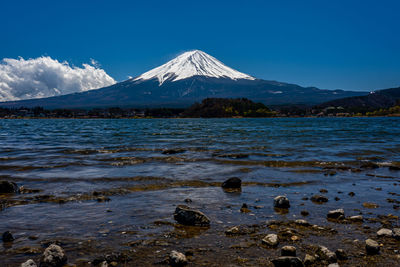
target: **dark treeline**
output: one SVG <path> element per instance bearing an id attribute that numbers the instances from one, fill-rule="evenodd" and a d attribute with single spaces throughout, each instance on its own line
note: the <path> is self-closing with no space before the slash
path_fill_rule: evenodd
<path id="1" fill-rule="evenodd" d="M 179 108 L 149 108 L 143 109 L 112 107 L 108 108 L 78 109 L 45 109 L 41 107 L 29 108 L 0 108 L 0 118 L 217 118 L 240 117 L 310 117 L 335 116 L 340 117 L 363 116 L 400 116 L 400 103 L 396 103 L 394 107 L 374 109 L 363 107 L 358 108 L 350 107 L 345 108 L 341 106 L 314 106 L 298 105 L 276 106 L 269 108 L 261 103 L 256 103 L 245 98 L 232 99 L 220 98 L 207 98 L 200 103 L 196 103 L 187 109 Z"/>

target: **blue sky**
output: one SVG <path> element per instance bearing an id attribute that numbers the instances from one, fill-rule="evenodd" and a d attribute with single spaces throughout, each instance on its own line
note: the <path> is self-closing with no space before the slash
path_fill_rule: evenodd
<path id="1" fill-rule="evenodd" d="M 45 55 L 77 65 L 87 62 L 92 58 L 98 61 L 106 72 L 118 81 L 124 80 L 129 76 L 136 76 L 171 59 L 183 51 L 197 49 L 205 51 L 231 67 L 259 78 L 329 89 L 368 90 L 400 86 L 400 1 L 327 1 L 232 1 L 118 1 L 82 1 L 53 1 L 35 1 L 5 0 L 0 4 L 1 16 L 0 58 L 33 58 Z"/>

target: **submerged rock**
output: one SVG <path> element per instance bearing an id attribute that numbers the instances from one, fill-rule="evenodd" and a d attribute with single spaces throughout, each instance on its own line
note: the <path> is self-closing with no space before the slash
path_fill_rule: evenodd
<path id="1" fill-rule="evenodd" d="M 328 198 L 322 195 L 314 195 L 311 197 L 311 201 L 312 201 L 316 203 L 323 203 L 328 202 Z"/>
<path id="2" fill-rule="evenodd" d="M 19 193 L 19 188 L 16 183 L 3 180 L 1 181 L 0 182 L 0 193 Z"/>
<path id="3" fill-rule="evenodd" d="M 298 257 L 288 256 L 282 256 L 272 260 L 272 264 L 273 263 L 275 267 L 303 267 L 304 265 Z"/>
<path id="4" fill-rule="evenodd" d="M 329 211 L 327 215 L 327 218 L 330 219 L 344 219 L 344 210 L 342 209 L 338 209 L 330 211 Z"/>
<path id="5" fill-rule="evenodd" d="M 302 212 L 301 210 L 301 215 L 304 216 L 308 216 L 309 214 L 309 212 L 305 210 L 303 210 Z"/>
<path id="6" fill-rule="evenodd" d="M 368 255 L 374 255 L 379 253 L 380 249 L 380 248 L 379 244 L 375 241 L 371 239 L 368 239 L 365 241 L 366 245 L 366 251 Z"/>
<path id="7" fill-rule="evenodd" d="M 169 262 L 171 266 L 178 267 L 187 265 L 188 262 L 186 257 L 184 254 L 174 250 L 170 252 L 169 258 Z"/>
<path id="8" fill-rule="evenodd" d="M 377 233 L 378 236 L 382 236 L 391 237 L 393 236 L 393 231 L 389 229 L 385 228 L 381 228 L 383 229 L 380 229 Z"/>
<path id="9" fill-rule="evenodd" d="M 287 197 L 285 196 L 278 196 L 274 198 L 274 207 L 277 208 L 288 209 L 290 207 L 290 203 Z"/>
<path id="10" fill-rule="evenodd" d="M 196 210 L 184 205 L 178 205 L 176 208 L 174 215 L 174 219 L 179 223 L 184 225 L 195 226 L 208 226 L 210 225 L 210 221 L 208 217 L 203 213 L 200 211 Z"/>
<path id="11" fill-rule="evenodd" d="M 284 246 L 283 248 L 282 246 L 281 252 L 281 256 L 291 256 L 295 257 L 296 255 L 296 247 L 292 246 Z"/>
<path id="12" fill-rule="evenodd" d="M 9 242 L 14 241 L 14 238 L 10 231 L 7 231 L 3 233 L 2 238 L 3 242 Z"/>
<path id="13" fill-rule="evenodd" d="M 37 267 L 37 264 L 31 259 L 28 260 L 20 265 L 20 267 Z"/>
<path id="14" fill-rule="evenodd" d="M 181 148 L 178 148 L 174 149 L 167 149 L 163 150 L 162 154 L 168 154 L 166 155 L 173 154 L 183 153 L 187 150 Z"/>
<path id="15" fill-rule="evenodd" d="M 244 235 L 253 233 L 256 231 L 252 228 L 250 228 L 246 226 L 233 226 L 225 231 L 225 234 L 228 235 Z"/>
<path id="16" fill-rule="evenodd" d="M 353 222 L 363 222 L 363 216 L 361 215 L 354 215 L 356 216 L 351 216 L 347 219 Z"/>
<path id="17" fill-rule="evenodd" d="M 232 177 L 223 182 L 221 186 L 222 188 L 231 189 L 237 189 L 241 188 L 241 183 L 242 183 L 241 179 L 240 179 L 236 177 Z"/>
<path id="18" fill-rule="evenodd" d="M 278 236 L 275 234 L 269 234 L 263 238 L 262 241 L 263 244 L 274 247 L 278 245 L 279 241 L 278 240 Z"/>
<path id="19" fill-rule="evenodd" d="M 379 165 L 373 162 L 369 162 L 371 161 L 363 163 L 362 163 L 360 167 L 360 168 L 369 169 L 374 169 L 379 168 Z"/>
<path id="20" fill-rule="evenodd" d="M 251 212 L 251 210 L 249 209 L 247 204 L 245 203 L 243 203 L 241 208 L 240 211 L 240 212 L 245 213 Z"/>
<path id="21" fill-rule="evenodd" d="M 55 244 L 51 244 L 48 248 L 46 248 L 43 254 L 40 264 L 41 267 L 60 267 L 67 263 L 67 258 L 63 249 L 59 246 Z"/>
<path id="22" fill-rule="evenodd" d="M 379 207 L 378 204 L 370 202 L 364 202 L 363 205 L 366 209 L 367 208 L 374 209 Z"/>

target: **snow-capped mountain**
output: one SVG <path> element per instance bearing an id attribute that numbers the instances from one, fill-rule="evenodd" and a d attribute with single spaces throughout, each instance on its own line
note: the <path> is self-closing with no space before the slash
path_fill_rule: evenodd
<path id="1" fill-rule="evenodd" d="M 175 81 L 181 80 L 195 76 L 201 76 L 219 78 L 228 78 L 234 80 L 240 79 L 255 80 L 253 77 L 235 70 L 225 65 L 215 58 L 200 50 L 192 50 L 184 53 L 162 65 L 147 72 L 146 72 L 134 79 L 136 81 L 150 80 L 156 78 L 159 82 L 160 87 L 166 80 Z"/>
<path id="2" fill-rule="evenodd" d="M 323 90 L 313 87 L 304 87 L 293 84 L 258 79 L 230 68 L 215 58 L 199 50 L 193 50 L 182 54 L 162 65 L 131 79 L 100 89 L 54 97 L 1 103 L 0 106 L 7 107 L 31 107 L 40 106 L 48 108 L 85 108 L 118 106 L 123 107 L 187 107 L 195 102 L 199 102 L 208 97 L 221 98 L 245 98 L 268 105 L 295 104 L 316 104 L 345 97 L 364 95 L 368 92 L 354 92 L 339 90 Z"/>

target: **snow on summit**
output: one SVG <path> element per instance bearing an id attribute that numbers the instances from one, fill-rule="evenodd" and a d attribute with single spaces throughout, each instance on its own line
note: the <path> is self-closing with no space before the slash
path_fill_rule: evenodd
<path id="1" fill-rule="evenodd" d="M 171 81 L 176 81 L 199 75 L 203 76 L 219 78 L 229 78 L 234 80 L 239 79 L 245 79 L 254 80 L 255 78 L 230 68 L 215 58 L 200 50 L 192 50 L 184 53 L 162 65 L 147 72 L 134 79 L 135 81 L 140 80 L 158 79 L 160 85 L 162 85 L 166 80 L 171 79 Z"/>

